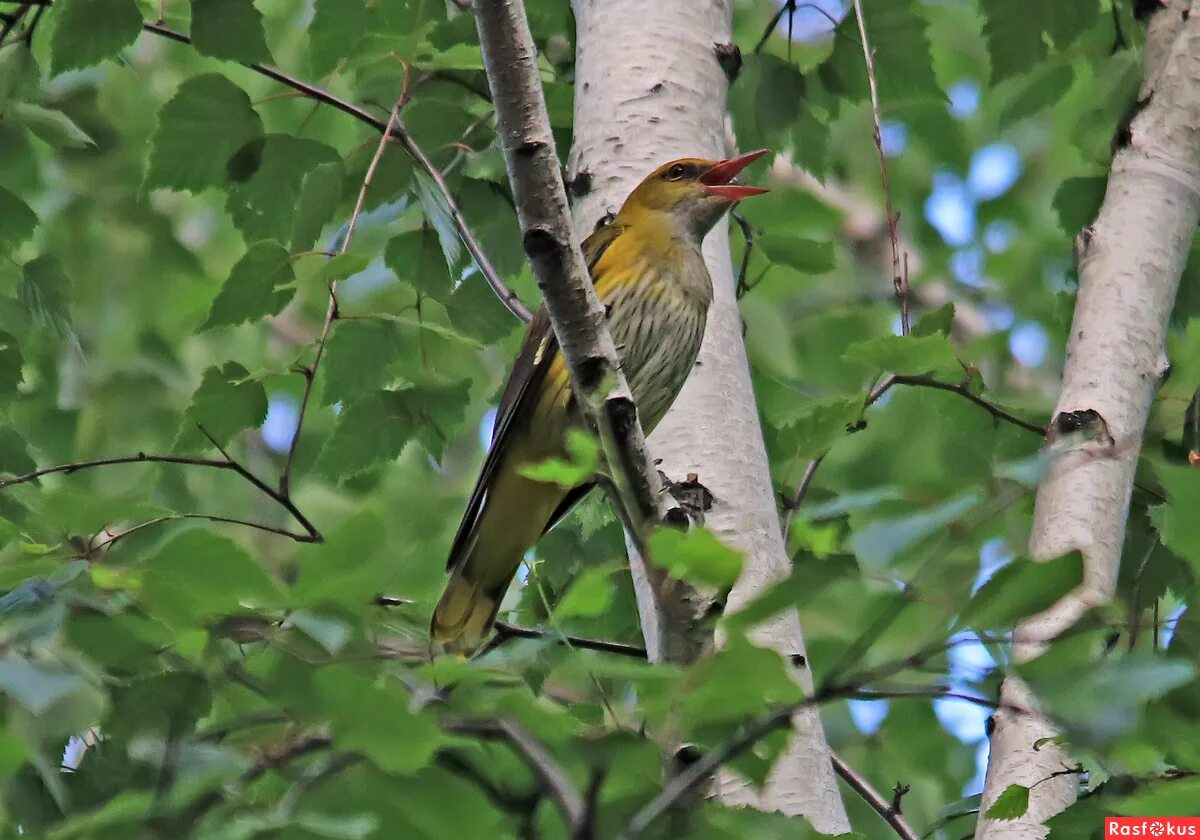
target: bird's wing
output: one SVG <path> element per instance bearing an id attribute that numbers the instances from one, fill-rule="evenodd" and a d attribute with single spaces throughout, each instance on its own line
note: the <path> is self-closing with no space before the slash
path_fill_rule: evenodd
<path id="1" fill-rule="evenodd" d="M 452 570 L 461 557 L 465 557 L 472 543 L 476 526 L 484 506 L 488 489 L 505 451 L 517 418 L 524 416 L 536 401 L 548 372 L 555 364 L 559 355 L 557 344 L 546 309 L 542 305 L 532 318 L 499 402 L 490 447 L 449 553 L 448 568 Z M 597 229 L 581 245 L 589 273 L 593 270 L 602 255 L 623 230 L 622 226 L 612 223 Z M 552 516 L 546 530 L 553 526 L 591 488 L 590 484 L 571 490 Z"/>

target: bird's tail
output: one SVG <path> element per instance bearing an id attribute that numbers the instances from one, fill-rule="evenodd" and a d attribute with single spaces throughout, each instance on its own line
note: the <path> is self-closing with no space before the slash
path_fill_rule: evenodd
<path id="1" fill-rule="evenodd" d="M 471 564 L 465 564 L 452 574 L 433 613 L 430 630 L 432 639 L 451 650 L 468 650 L 478 645 L 492 625 L 504 596 L 512 579 L 511 575 L 498 585 L 486 586 L 471 578 Z"/>
<path id="2" fill-rule="evenodd" d="M 497 479 L 469 538 L 462 543 L 461 556 L 451 558 L 450 566 L 452 574 L 434 611 L 430 626 L 431 638 L 449 650 L 470 651 L 483 641 L 495 618 L 501 603 L 528 549 L 535 544 L 564 494 L 558 485 L 530 480 L 513 471 L 505 471 Z"/>

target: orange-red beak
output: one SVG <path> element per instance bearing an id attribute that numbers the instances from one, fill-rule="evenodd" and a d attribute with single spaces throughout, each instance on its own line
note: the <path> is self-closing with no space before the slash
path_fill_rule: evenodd
<path id="1" fill-rule="evenodd" d="M 766 188 L 749 186 L 733 183 L 735 177 L 749 164 L 768 153 L 768 149 L 760 149 L 737 157 L 720 161 L 701 176 L 699 180 L 708 194 L 720 197 L 731 202 L 736 202 L 752 196 L 769 192 Z"/>

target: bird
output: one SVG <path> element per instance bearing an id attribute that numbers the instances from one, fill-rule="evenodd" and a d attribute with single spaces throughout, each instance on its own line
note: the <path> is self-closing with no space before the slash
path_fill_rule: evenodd
<path id="1" fill-rule="evenodd" d="M 697 361 L 714 287 L 700 249 L 706 235 L 735 203 L 768 190 L 735 182 L 735 176 L 769 150 L 762 149 L 724 160 L 681 158 L 657 167 L 630 193 L 615 216 L 585 239 L 581 249 L 597 295 L 606 310 L 608 325 L 644 430 L 649 434 L 668 411 Z M 490 447 L 448 554 L 447 570 L 450 576 L 430 620 L 430 638 L 445 650 L 470 651 L 482 643 L 494 622 L 501 603 L 526 552 L 594 486 L 593 480 L 571 488 L 522 476 L 523 468 L 553 458 L 566 458 L 566 438 L 571 428 L 584 428 L 584 419 L 573 398 L 565 365 L 544 306 L 532 317 L 498 405 Z"/>

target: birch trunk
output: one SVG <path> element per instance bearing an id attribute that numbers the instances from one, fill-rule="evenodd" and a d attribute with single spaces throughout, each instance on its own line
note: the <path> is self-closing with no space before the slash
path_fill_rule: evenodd
<path id="1" fill-rule="evenodd" d="M 1093 410 L 1103 419 L 1092 424 L 1092 440 L 1077 444 L 1055 461 L 1038 490 L 1029 550 L 1033 559 L 1048 560 L 1076 550 L 1084 557 L 1084 579 L 1080 587 L 1044 612 L 1020 623 L 1015 630 L 1011 656 L 1015 663 L 1031 660 L 1089 609 L 1110 599 L 1115 590 L 1134 476 L 1148 414 L 1157 386 L 1169 365 L 1164 353 L 1165 327 L 1200 216 L 1200 14 L 1187 15 L 1191 0 L 1171 0 L 1151 18 L 1146 47 L 1147 65 L 1139 101 L 1145 105 L 1132 122 L 1130 142 L 1116 153 L 1099 217 L 1077 240 L 1080 284 L 1051 435 L 1069 412 Z M 1036 711 L 1036 697 L 1012 674 L 1002 684 L 980 814 L 1012 783 L 1031 787 L 1028 812 L 1020 819 L 1001 821 L 979 818 L 977 840 L 1013 840 L 1046 836 L 1045 821 L 1075 801 L 1077 779 L 1053 773 L 1074 765 L 1060 747 L 1046 743 L 1034 750 L 1035 742 L 1058 734 L 1052 722 Z"/>
<path id="2" fill-rule="evenodd" d="M 728 154 L 724 112 L 727 80 L 717 61 L 713 46 L 730 42 L 731 0 L 572 0 L 577 23 L 577 50 L 574 143 L 569 166 L 576 199 L 574 210 L 577 234 L 585 235 L 606 212 L 615 211 L 631 188 L 648 172 L 666 160 L 681 156 L 723 157 Z M 651 449 L 666 474 L 676 480 L 694 472 L 716 498 L 705 524 L 745 556 L 744 572 L 728 598 L 728 608 L 736 609 L 791 572 L 784 546 L 743 342 L 726 226 L 720 226 L 706 240 L 704 251 L 716 290 L 698 364 L 669 414 L 651 437 Z M 718 793 L 725 802 L 804 815 L 819 831 L 836 835 L 850 830 L 817 711 L 808 709 L 796 716 L 794 734 L 760 794 L 736 777 L 721 777 Z M 793 611 L 759 627 L 754 639 L 799 664 L 795 677 L 810 691 L 812 684 L 798 618 Z M 659 621 L 641 586 L 639 594 L 644 623 Z M 661 655 L 663 644 L 650 626 L 646 644 Z"/>

